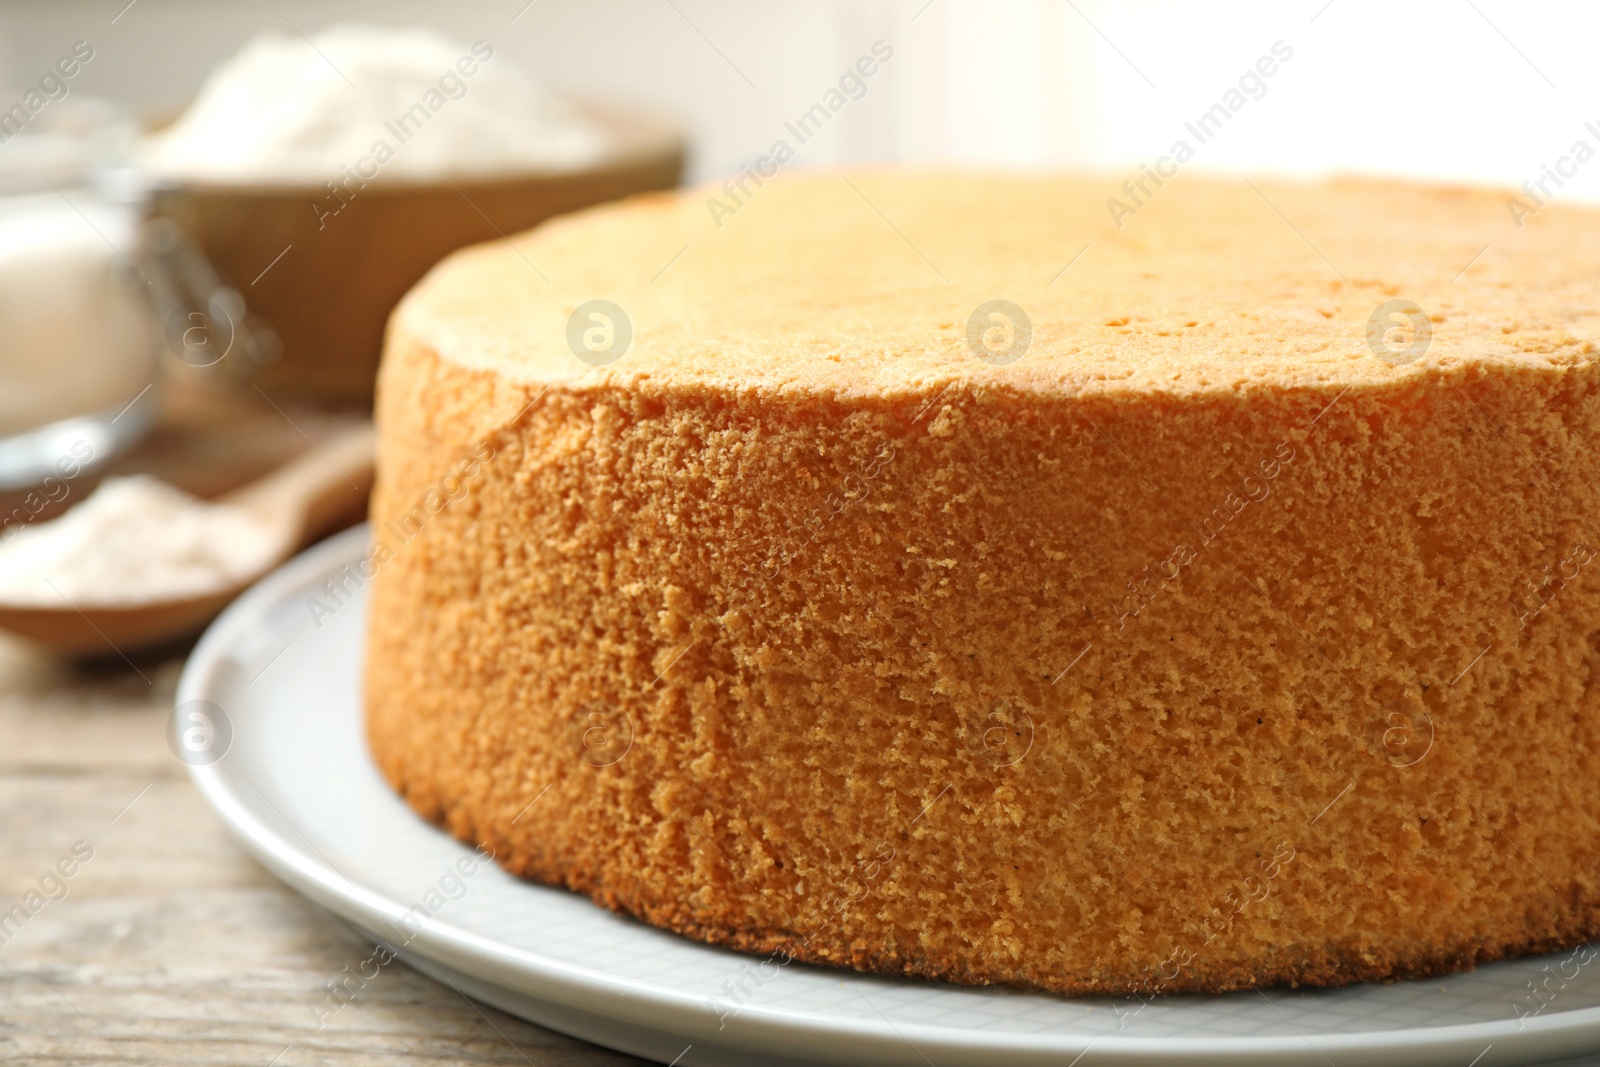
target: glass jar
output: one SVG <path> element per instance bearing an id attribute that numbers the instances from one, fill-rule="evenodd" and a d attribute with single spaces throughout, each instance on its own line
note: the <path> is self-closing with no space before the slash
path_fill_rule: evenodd
<path id="1" fill-rule="evenodd" d="M 0 490 L 21 489 L 102 464 L 146 432 L 155 414 L 163 335 L 147 273 L 138 266 L 143 194 L 123 166 L 135 133 L 128 115 L 107 102 L 81 98 L 51 101 L 18 131 L 0 126 Z"/>

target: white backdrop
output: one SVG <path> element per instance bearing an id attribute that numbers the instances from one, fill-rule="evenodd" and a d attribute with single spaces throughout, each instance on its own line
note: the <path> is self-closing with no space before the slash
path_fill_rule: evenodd
<path id="1" fill-rule="evenodd" d="M 1164 0 L 527 0 L 357 2 L 146 0 L 71 0 L 34 4 L 0 0 L 0 84 L 25 85 L 81 37 L 97 49 L 74 88 L 143 105 L 178 103 L 193 92 L 208 67 L 261 29 L 309 32 L 338 19 L 429 23 L 467 39 L 481 38 L 533 68 L 555 87 L 591 95 L 652 100 L 682 115 L 695 136 L 694 179 L 722 176 L 753 160 L 878 39 L 895 51 L 867 88 L 798 152 L 799 166 L 876 161 L 960 161 L 992 165 L 1058 165 L 1133 173 L 1140 162 L 1151 163 L 1279 40 L 1294 54 L 1197 154 L 1191 168 L 1260 174 L 1381 173 L 1517 186 L 1559 160 L 1580 136 L 1599 150 L 1600 94 L 1600 67 L 1590 54 L 1600 37 L 1600 4 L 1556 0 L 1534 7 L 1505 0 L 1221 0 L 1201 4 Z M 1560 198 L 1600 199 L 1599 159 L 1563 181 Z"/>

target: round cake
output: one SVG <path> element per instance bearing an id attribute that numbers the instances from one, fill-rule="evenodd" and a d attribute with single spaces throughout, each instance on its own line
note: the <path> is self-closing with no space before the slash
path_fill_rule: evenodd
<path id="1" fill-rule="evenodd" d="M 599 207 L 449 257 L 409 294 L 392 317 L 380 380 L 366 695 L 369 744 L 384 775 L 417 812 L 521 874 L 689 937 L 766 955 L 883 973 L 1081 993 L 1148 993 L 1427 976 L 1583 942 L 1600 922 L 1600 581 L 1589 567 L 1599 535 L 1600 214 L 1552 205 L 1520 218 L 1498 193 L 1367 183 L 1273 184 L 1182 178 L 1129 202 L 1110 179 L 884 172 L 751 180 Z"/>

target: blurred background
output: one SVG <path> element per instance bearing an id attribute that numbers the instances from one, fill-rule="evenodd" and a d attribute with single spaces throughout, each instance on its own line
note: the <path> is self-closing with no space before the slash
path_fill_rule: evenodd
<path id="1" fill-rule="evenodd" d="M 0 84 L 24 85 L 76 39 L 91 39 L 98 55 L 81 77 L 80 91 L 161 110 L 187 101 L 210 68 L 262 30 L 313 32 L 338 20 L 432 25 L 459 39 L 485 39 L 557 89 L 582 95 L 651 101 L 681 116 L 691 134 L 690 181 L 719 177 L 750 161 L 875 39 L 896 48 L 887 75 L 800 155 L 802 166 L 875 161 L 932 161 L 1114 168 L 1150 161 L 1276 39 L 1287 41 L 1296 54 L 1262 100 L 1194 163 L 1197 168 L 1251 173 L 1353 171 L 1520 185 L 1567 148 L 1586 120 L 1600 119 L 1599 71 L 1589 52 L 1600 31 L 1600 6 L 1565 0 L 1530 7 L 1505 0 L 1319 0 L 1191 4 L 1170 0 L 568 0 L 486 0 L 311 3 L 294 0 L 139 0 L 113 23 L 127 0 L 63 0 L 0 3 Z M 1570 195 L 1600 197 L 1599 171 L 1576 178 Z"/>

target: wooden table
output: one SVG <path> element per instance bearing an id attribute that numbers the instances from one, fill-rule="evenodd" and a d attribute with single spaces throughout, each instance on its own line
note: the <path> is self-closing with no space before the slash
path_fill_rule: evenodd
<path id="1" fill-rule="evenodd" d="M 67 895 L 47 902 L 0 947 L 0 1062 L 7 1064 L 145 1063 L 300 1067 L 389 1063 L 573 1065 L 643 1063 L 545 1030 L 473 1002 L 395 962 L 320 1030 L 311 1007 L 327 982 L 368 956 L 372 947 L 362 936 L 286 887 L 242 852 L 190 783 L 185 768 L 167 749 L 163 733 L 183 660 L 174 656 L 87 668 L 70 668 L 0 637 L 0 913 L 20 902 L 81 841 L 94 852 L 63 884 Z"/>

